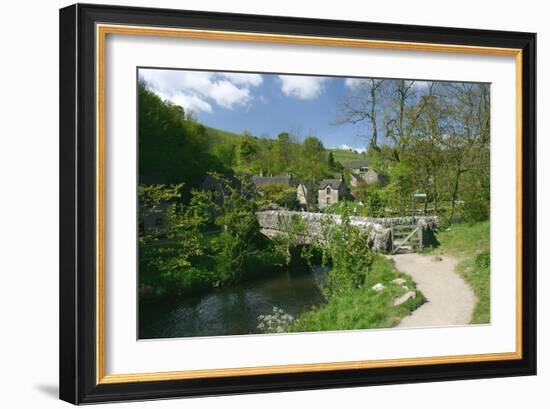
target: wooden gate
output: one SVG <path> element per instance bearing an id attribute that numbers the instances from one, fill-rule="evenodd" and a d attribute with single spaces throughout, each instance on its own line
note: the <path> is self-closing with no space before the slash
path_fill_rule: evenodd
<path id="1" fill-rule="evenodd" d="M 396 225 L 391 227 L 392 254 L 396 254 L 399 252 L 413 252 L 422 247 L 422 228 L 418 225 Z"/>

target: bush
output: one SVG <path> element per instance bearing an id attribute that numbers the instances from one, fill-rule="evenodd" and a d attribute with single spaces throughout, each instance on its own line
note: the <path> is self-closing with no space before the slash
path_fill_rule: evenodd
<path id="1" fill-rule="evenodd" d="M 361 287 L 365 282 L 367 278 L 368 269 L 372 262 L 373 255 L 368 242 L 368 234 L 360 232 L 358 228 L 352 225 L 350 220 L 349 211 L 344 207 L 340 225 L 335 223 L 332 218 L 325 218 L 321 220 L 322 228 L 322 239 L 319 244 L 323 255 L 323 265 L 332 264 L 332 269 L 327 278 L 328 285 L 324 290 L 325 296 L 329 298 L 334 295 L 338 295 L 343 294 L 353 289 Z"/>
<path id="2" fill-rule="evenodd" d="M 490 252 L 488 251 L 484 251 L 476 256 L 475 262 L 475 266 L 479 268 L 489 268 L 490 266 Z"/>

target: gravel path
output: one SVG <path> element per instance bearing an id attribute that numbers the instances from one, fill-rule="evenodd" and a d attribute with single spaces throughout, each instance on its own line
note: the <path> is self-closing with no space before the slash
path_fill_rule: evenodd
<path id="1" fill-rule="evenodd" d="M 421 255 L 413 253 L 390 256 L 395 262 L 397 270 L 410 275 L 426 298 L 427 302 L 401 321 L 398 327 L 419 327 L 430 326 L 461 325 L 469 323 L 476 303 L 476 298 L 471 288 L 455 271 L 457 260 L 448 256 Z"/>

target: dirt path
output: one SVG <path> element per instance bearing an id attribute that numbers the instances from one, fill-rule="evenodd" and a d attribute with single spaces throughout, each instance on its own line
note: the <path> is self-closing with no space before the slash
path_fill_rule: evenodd
<path id="1" fill-rule="evenodd" d="M 476 301 L 476 298 L 471 288 L 454 270 L 457 260 L 448 256 L 421 255 L 415 253 L 395 255 L 391 257 L 395 262 L 397 270 L 410 275 L 426 298 L 427 302 L 401 321 L 398 327 L 414 327 L 469 324 Z"/>

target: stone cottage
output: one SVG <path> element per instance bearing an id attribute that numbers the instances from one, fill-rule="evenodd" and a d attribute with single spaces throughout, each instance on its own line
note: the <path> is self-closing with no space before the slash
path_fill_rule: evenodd
<path id="1" fill-rule="evenodd" d="M 377 182 L 381 184 L 385 184 L 386 180 L 385 176 L 380 174 L 371 168 L 369 161 L 354 161 L 343 164 L 344 168 L 351 170 L 350 177 L 350 185 L 352 189 L 356 187 L 361 183 L 364 183 L 368 185 Z"/>
<path id="2" fill-rule="evenodd" d="M 299 180 L 295 178 L 290 174 L 284 176 L 265 176 L 261 175 L 252 177 L 252 181 L 259 189 L 263 186 L 270 185 L 281 185 L 285 187 L 291 188 L 291 187 L 296 189 L 296 196 L 299 208 L 302 209 L 306 209 L 307 207 L 308 190 L 306 185 Z"/>
<path id="3" fill-rule="evenodd" d="M 320 182 L 318 186 L 318 206 L 320 210 L 326 207 L 338 202 L 347 196 L 348 196 L 349 192 L 348 188 L 342 178 L 338 179 L 325 179 Z"/>

